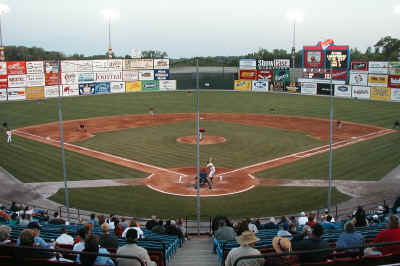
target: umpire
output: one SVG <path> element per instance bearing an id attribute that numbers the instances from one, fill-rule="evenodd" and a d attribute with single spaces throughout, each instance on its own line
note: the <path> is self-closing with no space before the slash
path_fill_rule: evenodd
<path id="1" fill-rule="evenodd" d="M 209 188 L 209 189 L 213 189 L 212 188 L 210 181 L 207 178 L 208 175 L 206 170 L 203 167 L 200 172 L 200 176 L 199 183 L 200 186 L 203 184 L 207 183 Z"/>

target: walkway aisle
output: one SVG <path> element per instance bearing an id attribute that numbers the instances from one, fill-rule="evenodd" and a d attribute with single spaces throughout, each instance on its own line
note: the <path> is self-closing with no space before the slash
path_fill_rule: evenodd
<path id="1" fill-rule="evenodd" d="M 212 239 L 208 237 L 196 238 L 198 237 L 192 237 L 191 239 L 185 242 L 182 248 L 178 249 L 176 254 L 174 258 L 169 262 L 168 266 L 218 266 L 218 260 L 217 255 L 212 252 Z"/>

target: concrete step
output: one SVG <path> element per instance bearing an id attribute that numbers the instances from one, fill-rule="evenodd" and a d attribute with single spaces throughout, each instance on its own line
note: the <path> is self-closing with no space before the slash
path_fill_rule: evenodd
<path id="1" fill-rule="evenodd" d="M 218 260 L 217 255 L 213 253 L 212 248 L 212 238 L 192 238 L 184 243 L 183 247 L 177 250 L 177 252 L 171 260 L 167 266 L 187 266 L 185 265 L 194 266 L 211 266 L 218 265 Z"/>

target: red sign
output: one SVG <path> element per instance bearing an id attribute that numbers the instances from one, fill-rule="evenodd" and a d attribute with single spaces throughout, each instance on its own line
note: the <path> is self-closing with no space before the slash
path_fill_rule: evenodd
<path id="1" fill-rule="evenodd" d="M 46 73 L 45 76 L 45 85 L 48 86 L 56 85 L 61 84 L 61 76 L 56 73 Z"/>
<path id="2" fill-rule="evenodd" d="M 388 87 L 393 88 L 400 88 L 400 75 L 389 75 L 388 80 Z"/>
<path id="3" fill-rule="evenodd" d="M 336 80 L 346 80 L 347 78 L 347 72 L 346 70 L 342 70 L 334 69 L 332 70 L 333 72 L 333 79 Z"/>
<path id="4" fill-rule="evenodd" d="M 257 70 L 240 70 L 239 79 L 246 80 L 256 80 L 257 78 Z"/>
<path id="5" fill-rule="evenodd" d="M 368 65 L 369 65 L 368 61 L 351 61 L 351 70 L 364 71 L 368 71 Z"/>
<path id="6" fill-rule="evenodd" d="M 273 81 L 273 69 L 266 69 L 264 70 L 258 70 L 257 77 L 258 80 L 264 80 Z"/>
<path id="7" fill-rule="evenodd" d="M 304 53 L 304 67 L 309 68 L 324 68 L 324 54 L 323 50 L 305 50 Z"/>
<path id="8" fill-rule="evenodd" d="M 6 75 L 0 75 L 0 89 L 8 88 L 8 76 Z"/>
<path id="9" fill-rule="evenodd" d="M 21 75 L 26 74 L 26 65 L 25 61 L 11 61 L 7 62 L 7 71 L 8 75 Z"/>

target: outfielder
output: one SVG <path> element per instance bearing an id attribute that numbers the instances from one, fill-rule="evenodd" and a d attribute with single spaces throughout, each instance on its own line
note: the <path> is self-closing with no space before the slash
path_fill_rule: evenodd
<path id="1" fill-rule="evenodd" d="M 12 131 L 9 129 L 8 128 L 6 132 L 7 138 L 7 143 L 9 143 L 9 145 L 12 141 Z"/>
<path id="2" fill-rule="evenodd" d="M 211 157 L 207 163 L 207 167 L 209 170 L 209 176 L 208 176 L 210 179 L 211 183 L 213 183 L 213 180 L 215 172 L 215 167 L 212 162 L 212 158 Z"/>

